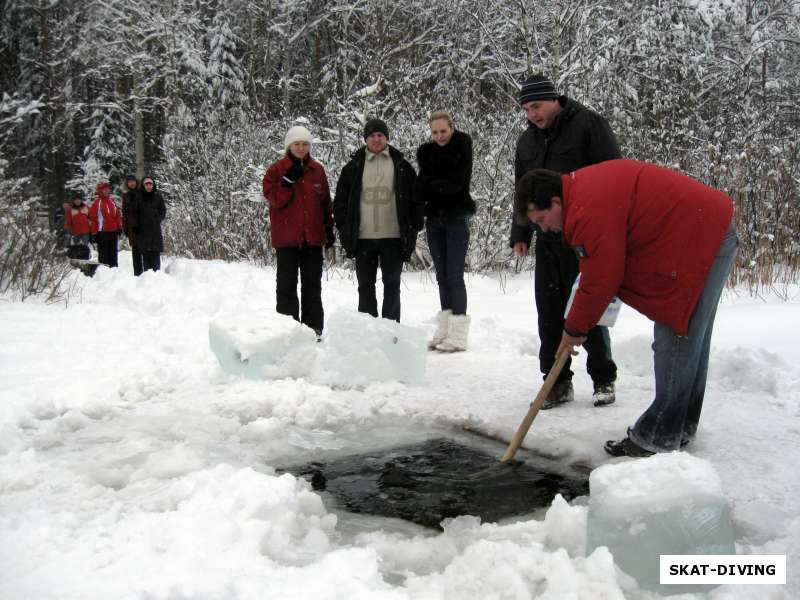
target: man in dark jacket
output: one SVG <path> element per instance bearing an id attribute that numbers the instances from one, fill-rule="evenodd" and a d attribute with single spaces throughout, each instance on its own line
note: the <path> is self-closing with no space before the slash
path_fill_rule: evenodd
<path id="1" fill-rule="evenodd" d="M 692 441 L 696 434 L 704 397 L 714 319 L 722 291 L 734 263 L 738 241 L 733 216 L 733 203 L 726 194 L 666 168 L 630 160 L 612 160 L 564 175 L 543 169 L 527 172 L 518 185 L 515 211 L 518 221 L 532 220 L 544 231 L 563 232 L 564 241 L 580 256 L 580 285 L 566 319 L 557 353 L 570 352 L 583 343 L 614 295 L 655 322 L 654 344 L 655 399 L 629 430 L 626 439 L 606 442 L 605 450 L 615 456 L 645 456 L 658 452 L 671 452 Z"/>
<path id="2" fill-rule="evenodd" d="M 376 290 L 377 269 L 380 265 L 384 290 L 381 317 L 400 321 L 400 286 L 403 261 L 409 261 L 415 248 L 417 234 L 423 226 L 423 206 L 414 200 L 413 192 L 416 176 L 414 169 L 397 149 L 388 144 L 389 134 L 387 125 L 381 119 L 373 118 L 366 122 L 363 133 L 366 146 L 358 150 L 343 169 L 337 184 L 334 202 L 334 216 L 341 243 L 348 257 L 355 257 L 359 297 L 358 310 L 378 317 Z"/>
<path id="3" fill-rule="evenodd" d="M 518 140 L 515 159 L 515 185 L 530 169 L 543 168 L 564 173 L 621 156 L 617 141 L 607 121 L 602 117 L 574 100 L 557 94 L 553 82 L 540 74 L 529 77 L 523 84 L 518 99 L 527 116 L 528 127 Z M 536 233 L 535 248 L 535 298 L 538 316 L 540 370 L 546 376 L 553 366 L 564 323 L 564 313 L 571 289 L 578 273 L 578 262 L 573 251 L 564 244 L 560 233 L 544 232 L 539 228 L 513 222 L 510 243 L 518 257 L 527 256 L 534 229 Z M 608 328 L 597 326 L 590 331 L 584 344 L 587 354 L 587 370 L 593 382 L 595 407 L 615 402 L 616 366 L 612 358 Z M 542 408 L 547 409 L 574 399 L 569 360 L 565 365 Z"/>

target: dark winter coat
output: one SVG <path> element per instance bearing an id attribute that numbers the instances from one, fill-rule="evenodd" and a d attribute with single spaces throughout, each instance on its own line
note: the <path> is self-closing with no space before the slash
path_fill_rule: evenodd
<path id="1" fill-rule="evenodd" d="M 732 221 L 733 207 L 731 199 L 722 192 L 704 185 L 684 175 L 659 166 L 630 160 L 613 160 L 562 175 L 563 238 L 570 247 L 581 249 L 579 261 L 581 281 L 564 327 L 573 332 L 587 332 L 594 327 L 614 295 L 652 320 L 670 327 L 680 336 L 686 335 L 690 318 L 704 286 L 717 252 Z"/>
<path id="2" fill-rule="evenodd" d="M 603 117 L 574 100 L 562 95 L 559 99 L 562 109 L 549 130 L 542 130 L 531 123 L 518 140 L 515 158 L 515 185 L 528 170 L 540 168 L 566 173 L 608 160 L 620 158 L 621 154 L 617 140 L 607 121 Z M 513 222 L 509 241 L 511 246 L 518 242 L 523 242 L 530 246 L 534 225 L 523 225 Z M 560 234 L 540 231 L 536 234 L 548 241 L 560 243 Z"/>
<path id="3" fill-rule="evenodd" d="M 166 215 L 166 206 L 162 196 L 157 190 L 155 182 L 150 192 L 143 189 L 133 196 L 134 201 L 131 207 L 131 215 L 130 230 L 135 239 L 135 248 L 141 252 L 163 252 L 164 246 L 161 225 Z"/>
<path id="4" fill-rule="evenodd" d="M 430 217 L 461 217 L 475 213 L 476 206 L 469 192 L 473 162 L 472 141 L 470 135 L 456 130 L 446 146 L 439 146 L 434 140 L 419 146 L 417 153 L 419 172 L 416 183 L 415 196 L 424 202 L 425 216 Z"/>
<path id="5" fill-rule="evenodd" d="M 325 230 L 332 230 L 333 223 L 329 185 L 324 168 L 310 156 L 303 164 L 304 173 L 293 185 L 288 187 L 282 184 L 282 178 L 297 160 L 287 154 L 268 168 L 262 182 L 262 192 L 268 203 L 271 228 L 271 240 L 273 248 L 288 247 L 301 247 L 304 242 L 311 246 L 325 247 L 328 237 Z"/>
<path id="6" fill-rule="evenodd" d="M 138 200 L 139 189 L 127 190 L 121 194 L 122 200 L 122 214 L 123 232 L 127 237 L 132 248 L 137 248 L 136 240 L 136 236 L 131 230 L 131 224 L 134 218 L 132 212 Z"/>
<path id="7" fill-rule="evenodd" d="M 337 184 L 334 202 L 334 216 L 341 244 L 349 258 L 355 257 L 359 236 L 362 181 L 366 157 L 366 147 L 362 147 L 352 155 L 351 159 L 342 170 Z M 417 234 L 424 226 L 423 203 L 414 196 L 416 173 L 411 165 L 395 147 L 388 145 L 389 152 L 394 168 L 394 188 L 403 257 L 403 261 L 409 261 L 416 245 Z"/>

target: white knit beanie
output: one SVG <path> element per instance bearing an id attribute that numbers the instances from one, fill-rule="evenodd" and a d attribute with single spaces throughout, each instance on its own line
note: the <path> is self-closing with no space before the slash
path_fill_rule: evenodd
<path id="1" fill-rule="evenodd" d="M 298 141 L 305 141 L 311 144 L 312 142 L 312 136 L 308 129 L 302 126 L 292 126 L 285 135 L 284 146 L 285 150 L 288 150 L 291 144 Z"/>

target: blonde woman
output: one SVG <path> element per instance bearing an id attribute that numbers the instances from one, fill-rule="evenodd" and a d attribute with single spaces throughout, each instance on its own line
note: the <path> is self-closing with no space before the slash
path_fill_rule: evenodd
<path id="1" fill-rule="evenodd" d="M 469 191 L 472 171 L 472 141 L 469 135 L 456 129 L 452 117 L 444 110 L 431 113 L 429 121 L 432 140 L 420 146 L 417 152 L 419 171 L 415 195 L 424 202 L 428 244 L 434 263 L 439 292 L 441 310 L 437 315 L 437 327 L 433 338 L 429 343 L 429 349 L 445 352 L 466 351 L 470 319 L 467 313 L 467 295 L 464 280 L 465 259 L 469 241 L 469 225 L 476 208 Z"/>

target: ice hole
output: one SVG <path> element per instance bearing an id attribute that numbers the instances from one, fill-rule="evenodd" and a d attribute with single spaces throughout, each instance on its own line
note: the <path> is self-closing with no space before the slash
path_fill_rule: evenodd
<path id="1" fill-rule="evenodd" d="M 539 509 L 549 507 L 557 493 L 569 500 L 588 493 L 588 470 L 565 464 L 523 450 L 518 455 L 519 459 L 504 464 L 499 461 L 506 446 L 470 433 L 452 433 L 446 436 L 439 432 L 437 436 L 392 447 L 381 447 L 347 455 L 336 452 L 284 470 L 311 480 L 312 488 L 321 492 L 331 508 L 356 513 L 403 519 L 430 528 L 440 528 L 444 519 L 467 515 L 480 517 L 483 522 L 493 522 L 534 512 Z"/>

